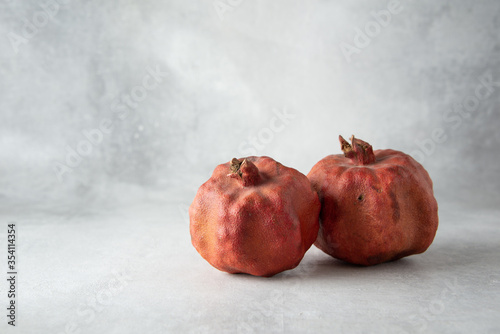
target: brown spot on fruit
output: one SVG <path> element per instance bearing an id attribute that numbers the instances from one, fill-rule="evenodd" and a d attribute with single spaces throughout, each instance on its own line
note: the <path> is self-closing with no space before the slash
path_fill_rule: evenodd
<path id="1" fill-rule="evenodd" d="M 391 207 L 393 212 L 392 219 L 393 217 L 393 222 L 395 222 L 399 221 L 400 217 L 400 209 L 397 197 L 396 196 L 393 191 L 389 191 L 389 195 L 391 200 Z"/>

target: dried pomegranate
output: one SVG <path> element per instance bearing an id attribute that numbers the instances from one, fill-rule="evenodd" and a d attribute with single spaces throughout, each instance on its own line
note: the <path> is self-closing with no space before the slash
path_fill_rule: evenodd
<path id="1" fill-rule="evenodd" d="M 308 177 L 319 195 L 322 206 L 320 216 L 320 230 L 315 245 L 329 255 L 348 262 L 363 265 L 372 265 L 401 258 L 410 255 L 424 252 L 431 244 L 435 236 L 438 225 L 438 206 L 433 194 L 433 187 L 431 179 L 425 169 L 409 155 L 393 150 L 378 150 L 374 152 L 371 145 L 353 136 L 350 144 L 340 136 L 341 147 L 344 154 L 327 156 L 316 164 L 309 173 Z"/>
<path id="2" fill-rule="evenodd" d="M 192 243 L 199 253 L 212 265 L 220 270 L 232 273 L 246 273 L 257 276 L 271 276 L 297 266 L 306 252 L 316 239 L 319 227 L 318 219 L 320 210 L 320 203 L 317 195 L 306 176 L 296 170 L 285 166 L 268 157 L 248 157 L 241 159 L 234 159 L 230 162 L 217 166 L 209 180 L 200 187 L 189 209 L 190 219 L 190 230 Z"/>

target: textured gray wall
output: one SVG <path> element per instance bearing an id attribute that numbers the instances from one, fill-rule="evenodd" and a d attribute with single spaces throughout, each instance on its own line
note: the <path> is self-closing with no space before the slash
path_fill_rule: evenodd
<path id="1" fill-rule="evenodd" d="M 65 205 L 76 199 L 94 203 L 118 196 L 156 194 L 186 203 L 217 164 L 248 154 L 268 155 L 305 173 L 323 156 L 340 152 L 337 136 L 355 134 L 378 148 L 394 148 L 413 154 L 424 164 L 432 176 L 438 196 L 476 205 L 493 205 L 499 203 L 500 85 L 500 1 L 404 1 L 392 4 L 387 1 L 253 1 L 236 0 L 208 1 L 125 1 L 119 2 L 51 0 L 44 13 L 39 1 L 1 1 L 0 6 L 0 194 L 4 204 L 22 200 L 43 205 Z M 374 12 L 384 11 L 376 22 Z"/>

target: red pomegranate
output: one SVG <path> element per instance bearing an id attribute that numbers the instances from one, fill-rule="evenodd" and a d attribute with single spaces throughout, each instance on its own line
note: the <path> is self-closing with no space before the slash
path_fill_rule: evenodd
<path id="1" fill-rule="evenodd" d="M 352 146 L 339 135 L 343 155 L 330 155 L 318 162 L 309 173 L 308 177 L 319 195 L 322 206 L 320 216 L 320 230 L 315 245 L 326 253 L 334 257 L 351 263 L 363 265 L 373 265 L 424 252 L 432 243 L 438 227 L 438 206 L 433 194 L 433 184 L 427 172 L 420 164 L 407 154 L 390 149 L 373 151 L 371 145 L 357 138 L 351 137 Z"/>
<path id="2" fill-rule="evenodd" d="M 197 250 L 211 265 L 220 270 L 231 273 L 247 273 L 252 275 L 268 277 L 297 266 L 306 252 L 316 239 L 319 227 L 318 219 L 320 210 L 320 203 L 317 195 L 306 176 L 294 169 L 285 166 L 268 157 L 251 157 L 234 159 L 230 162 L 217 166 L 209 180 L 200 187 L 189 209 L 190 221 L 190 230 L 192 243 Z"/>

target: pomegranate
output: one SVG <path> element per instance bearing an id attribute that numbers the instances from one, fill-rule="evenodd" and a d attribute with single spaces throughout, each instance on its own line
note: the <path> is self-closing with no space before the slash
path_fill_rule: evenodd
<path id="1" fill-rule="evenodd" d="M 433 194 L 433 184 L 427 172 L 420 164 L 407 154 L 390 149 L 373 151 L 372 146 L 365 141 L 352 137 L 350 144 L 339 135 L 343 155 L 330 155 L 318 162 L 309 173 L 308 177 L 319 195 L 322 206 L 320 216 L 320 229 L 315 245 L 326 253 L 334 257 L 351 263 L 363 265 L 373 265 L 424 252 L 432 243 L 438 227 L 438 206 Z"/>
<path id="2" fill-rule="evenodd" d="M 200 187 L 189 209 L 190 221 L 190 230 L 192 243 L 201 256 L 217 269 L 230 273 L 246 273 L 257 276 L 272 276 L 283 271 L 296 267 L 316 239 L 319 227 L 320 202 L 307 177 L 296 170 L 285 166 L 268 157 L 252 157 L 234 159 L 229 163 L 222 164 L 216 167 L 210 179 Z"/>

